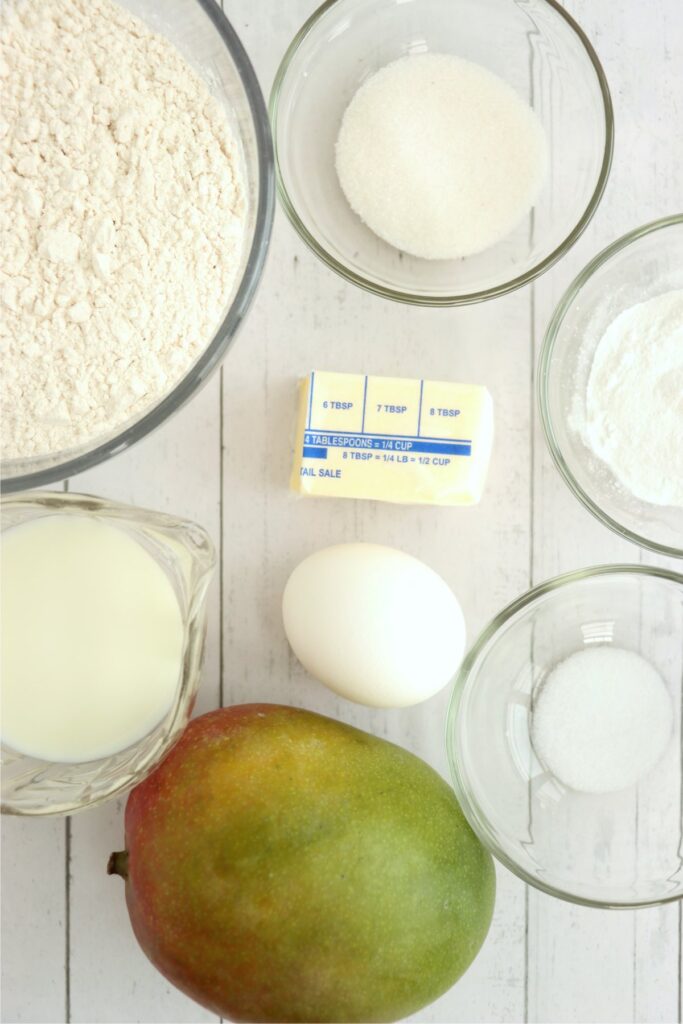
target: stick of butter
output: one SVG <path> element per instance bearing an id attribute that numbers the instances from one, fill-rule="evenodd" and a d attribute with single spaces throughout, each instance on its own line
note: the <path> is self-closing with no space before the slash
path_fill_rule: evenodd
<path id="1" fill-rule="evenodd" d="M 373 499 L 401 503 L 445 505 L 469 505 L 478 502 L 483 492 L 493 440 L 493 403 L 489 392 L 483 386 L 314 371 L 301 382 L 295 458 L 291 488 L 304 495 Z"/>

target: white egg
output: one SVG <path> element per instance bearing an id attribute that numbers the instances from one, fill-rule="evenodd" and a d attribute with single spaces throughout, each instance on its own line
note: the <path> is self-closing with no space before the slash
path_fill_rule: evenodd
<path id="1" fill-rule="evenodd" d="M 374 707 L 404 707 L 424 701 L 446 686 L 452 679 L 462 659 L 465 645 L 465 625 L 459 601 L 444 580 L 423 562 L 399 550 L 374 544 L 352 543 L 325 548 L 309 556 L 294 569 L 286 585 L 283 597 L 284 628 L 292 649 L 309 673 L 341 696 Z"/>

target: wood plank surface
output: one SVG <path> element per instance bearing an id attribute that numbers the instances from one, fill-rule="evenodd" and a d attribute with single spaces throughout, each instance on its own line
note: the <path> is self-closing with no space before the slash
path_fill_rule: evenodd
<path id="1" fill-rule="evenodd" d="M 258 699 L 307 706 L 385 736 L 416 752 L 447 776 L 443 732 L 448 693 L 409 711 L 372 711 L 337 698 L 310 679 L 288 649 L 281 624 L 280 603 L 285 578 L 301 557 L 326 544 L 358 539 L 398 546 L 427 561 L 448 580 L 463 604 L 470 640 L 501 607 L 531 585 L 566 569 L 613 560 L 668 564 L 613 536 L 579 506 L 557 474 L 545 447 L 533 400 L 533 369 L 550 313 L 573 276 L 600 248 L 630 228 L 681 208 L 683 56 L 683 7 L 678 0 L 569 0 L 566 5 L 593 41 L 610 81 L 617 119 L 615 162 L 606 195 L 591 226 L 569 255 L 532 287 L 487 304 L 456 310 L 409 309 L 369 295 L 342 281 L 316 260 L 278 210 L 268 265 L 252 310 L 221 370 L 189 406 L 136 448 L 69 482 L 70 488 L 192 517 L 207 529 L 219 548 L 220 566 L 211 587 L 208 649 L 198 709 Z M 4 821 L 2 841 L 2 1020 L 6 1022 L 193 1022 L 217 1020 L 170 986 L 139 952 L 128 923 L 121 882 L 105 874 L 108 853 L 122 844 L 122 799 L 65 821 Z M 297 379 L 312 368 L 470 381 L 487 384 L 495 400 L 497 431 L 493 462 L 483 502 L 475 509 L 416 509 L 364 502 L 299 500 L 288 491 Z M 482 953 L 457 987 L 412 1019 L 423 1022 L 681 1022 L 681 951 L 683 939 L 680 905 L 637 912 L 604 912 L 571 906 L 530 889 L 501 867 L 495 918 Z M 284 49 L 315 5 L 313 0 L 225 0 L 224 6 L 256 67 L 266 94 Z"/>
<path id="2" fill-rule="evenodd" d="M 534 285 L 536 355 L 549 317 L 567 285 L 595 253 L 630 229 L 681 209 L 680 165 L 683 160 L 683 137 L 667 130 L 666 123 L 680 104 L 683 60 L 683 24 L 676 5 L 658 1 L 644 7 L 624 0 L 611 4 L 574 0 L 566 6 L 591 38 L 608 76 L 615 110 L 616 135 L 613 168 L 604 198 L 589 228 L 566 258 Z M 565 904 L 530 889 L 529 896 L 529 1022 L 676 1021 L 679 1014 L 679 969 L 681 950 L 678 935 L 679 908 L 675 906 L 637 911 L 603 912 Z M 608 562 L 639 562 L 674 565 L 674 561 L 658 560 L 603 528 L 572 496 L 553 465 L 536 420 L 534 442 L 533 582 L 580 566 Z"/>

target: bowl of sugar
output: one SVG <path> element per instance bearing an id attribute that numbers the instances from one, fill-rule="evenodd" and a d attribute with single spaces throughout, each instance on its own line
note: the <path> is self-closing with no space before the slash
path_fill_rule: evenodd
<path id="1" fill-rule="evenodd" d="M 635 229 L 600 252 L 570 285 L 548 325 L 537 376 L 538 399 L 546 440 L 556 465 L 571 490 L 591 513 L 622 537 L 664 555 L 683 557 L 683 215 L 674 215 Z"/>
<path id="2" fill-rule="evenodd" d="M 32 492 L 3 498 L 0 549 L 0 669 L 2 812 L 24 815 L 66 814 L 89 807 L 128 789 L 147 775 L 176 741 L 190 717 L 199 682 L 206 624 L 206 592 L 216 562 L 212 541 L 198 525 L 163 514 L 72 493 Z"/>
<path id="3" fill-rule="evenodd" d="M 439 306 L 473 303 L 519 288 L 547 269 L 571 247 L 589 222 L 602 196 L 612 159 L 613 121 L 609 90 L 597 56 L 581 29 L 554 0 L 531 0 L 523 4 L 491 0 L 327 0 L 302 27 L 284 55 L 269 99 L 279 196 L 288 217 L 305 242 L 328 266 L 363 289 L 406 303 Z"/>
<path id="4" fill-rule="evenodd" d="M 552 895 L 579 904 L 604 908 L 637 907 L 666 903 L 683 897 L 681 784 L 682 774 L 681 696 L 683 673 L 683 574 L 636 565 L 612 565 L 579 570 L 542 583 L 511 603 L 485 628 L 464 660 L 455 682 L 447 722 L 447 746 L 455 791 L 472 827 L 493 854 L 524 881 Z"/>

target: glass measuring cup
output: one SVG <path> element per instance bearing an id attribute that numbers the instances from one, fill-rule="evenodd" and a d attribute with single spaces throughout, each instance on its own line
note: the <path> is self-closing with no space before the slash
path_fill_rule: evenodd
<path id="1" fill-rule="evenodd" d="M 67 814 L 96 804 L 135 785 L 152 770 L 180 735 L 189 718 L 199 682 L 206 628 L 206 593 L 216 562 L 213 544 L 204 530 L 191 521 L 86 495 L 48 492 L 28 492 L 2 498 L 1 503 L 1 528 L 3 532 L 38 518 L 69 515 L 99 518 L 124 531 L 150 554 L 168 577 L 178 600 L 183 622 L 182 662 L 173 702 L 162 720 L 140 740 L 110 756 L 81 763 L 50 762 L 13 750 L 3 741 L 0 752 L 2 775 L 2 812 L 24 815 Z"/>

